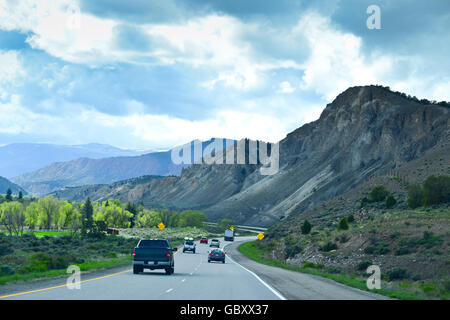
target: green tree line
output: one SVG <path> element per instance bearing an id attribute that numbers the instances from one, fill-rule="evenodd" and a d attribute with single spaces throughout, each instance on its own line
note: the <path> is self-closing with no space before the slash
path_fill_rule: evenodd
<path id="1" fill-rule="evenodd" d="M 162 222 L 167 227 L 179 227 L 194 226 L 201 227 L 206 216 L 203 212 L 195 210 L 185 210 L 181 212 L 177 212 L 166 209 L 149 209 L 131 203 L 122 203 L 118 200 L 110 199 L 103 202 L 93 202 L 88 198 L 84 203 L 78 202 L 70 202 L 58 199 L 51 196 L 47 196 L 36 200 L 26 200 L 9 197 L 0 203 L 0 222 L 10 235 L 22 235 L 24 230 L 48 229 L 69 230 L 73 233 L 81 232 L 85 234 L 90 233 L 94 234 L 109 228 L 128 228 L 132 227 L 147 228 L 155 227 Z"/>

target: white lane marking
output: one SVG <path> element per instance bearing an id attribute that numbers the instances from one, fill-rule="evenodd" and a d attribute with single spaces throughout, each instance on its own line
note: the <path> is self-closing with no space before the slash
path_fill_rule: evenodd
<path id="1" fill-rule="evenodd" d="M 168 293 L 172 291 L 174 289 L 172 288 L 167 290 L 166 289 L 166 293 Z"/>
<path id="2" fill-rule="evenodd" d="M 239 266 L 251 274 L 265 286 L 274 294 L 281 300 L 287 300 L 286 298 L 273 288 L 263 280 L 256 274 L 248 269 L 244 267 L 235 261 L 228 255 L 227 254 L 228 259 L 232 260 L 231 261 Z M 230 244 L 226 244 L 224 247 L 225 249 L 225 247 Z"/>
<path id="3" fill-rule="evenodd" d="M 181 282 L 185 282 L 186 280 L 187 279 L 182 279 Z"/>

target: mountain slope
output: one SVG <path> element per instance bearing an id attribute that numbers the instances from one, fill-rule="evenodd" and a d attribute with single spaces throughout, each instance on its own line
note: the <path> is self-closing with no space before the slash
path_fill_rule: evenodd
<path id="1" fill-rule="evenodd" d="M 328 104 L 318 120 L 305 125 L 291 133 L 280 142 L 280 168 L 277 174 L 270 176 L 262 176 L 256 165 L 210 165 L 200 164 L 184 169 L 181 176 L 154 180 L 141 187 L 146 190 L 140 199 L 147 205 L 163 205 L 179 209 L 195 207 L 203 209 L 207 213 L 209 221 L 229 217 L 241 224 L 267 226 L 287 217 L 301 213 L 351 189 L 358 185 L 368 177 L 388 169 L 396 168 L 419 157 L 427 150 L 448 138 L 445 134 L 449 130 L 450 109 L 436 105 L 425 105 L 379 86 L 351 87 L 338 96 L 332 103 Z"/>
<path id="2" fill-rule="evenodd" d="M 13 194 L 18 194 L 21 190 L 24 195 L 28 194 L 27 193 L 24 189 L 5 178 L 0 176 L 0 194 L 6 194 L 8 189 L 10 188 Z"/>
<path id="3" fill-rule="evenodd" d="M 15 143 L 0 147 L 0 175 L 9 178 L 15 177 L 38 169 L 56 162 L 69 161 L 84 157 L 89 158 L 96 159 L 108 157 L 123 156 L 136 156 L 143 153 L 137 151 L 120 149 L 112 146 L 100 144 L 70 145 L 41 144 L 29 143 Z"/>
<path id="4" fill-rule="evenodd" d="M 106 184 L 146 175 L 159 176 L 165 176 L 180 175 L 182 168 L 188 166 L 184 164 L 174 164 L 171 158 L 171 150 L 167 151 L 150 153 L 138 156 L 126 157 L 111 157 L 99 159 L 80 158 L 72 161 L 54 163 L 38 170 L 10 179 L 23 187 L 35 196 L 40 196 L 54 191 L 63 187 L 69 187 L 85 185 L 102 184 Z M 212 140 L 202 142 L 204 145 L 209 144 Z M 191 161 L 197 160 L 192 158 Z M 191 149 L 193 145 L 191 141 Z"/>

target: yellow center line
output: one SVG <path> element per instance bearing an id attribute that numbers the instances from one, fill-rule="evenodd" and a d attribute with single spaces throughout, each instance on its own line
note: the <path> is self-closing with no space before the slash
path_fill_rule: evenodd
<path id="1" fill-rule="evenodd" d="M 1 296 L 0 295 L 0 299 L 3 299 L 11 297 L 40 292 L 60 288 L 67 286 L 67 284 L 62 284 L 64 285 L 53 286 L 51 287 L 34 290 L 28 291 L 12 294 Z M 114 276 L 128 272 L 129 272 L 133 269 L 129 269 L 115 273 L 103 276 L 74 283 L 71 283 L 71 285 L 75 285 L 92 281 L 106 278 Z M 175 255 L 181 250 L 177 250 L 174 254 Z"/>

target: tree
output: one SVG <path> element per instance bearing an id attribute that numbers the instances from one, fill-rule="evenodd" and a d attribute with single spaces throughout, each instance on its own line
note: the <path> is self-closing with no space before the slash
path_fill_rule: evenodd
<path id="1" fill-rule="evenodd" d="M 25 222 L 27 226 L 31 229 L 35 229 L 37 225 L 38 227 L 39 222 L 40 208 L 37 202 L 32 202 L 26 207 L 25 212 Z"/>
<path id="2" fill-rule="evenodd" d="M 94 209 L 91 201 L 89 197 L 88 197 L 82 207 L 82 212 L 81 210 L 82 218 L 82 234 L 86 234 L 90 231 L 92 231 L 93 225 L 93 221 Z"/>
<path id="3" fill-rule="evenodd" d="M 350 214 L 347 219 L 348 224 L 349 223 L 353 223 L 355 220 L 354 215 L 352 214 Z"/>
<path id="4" fill-rule="evenodd" d="M 95 221 L 103 221 L 107 227 L 124 228 L 128 228 L 131 224 L 130 220 L 133 216 L 133 214 L 117 205 L 110 203 L 110 205 L 106 207 L 98 207 L 95 213 Z"/>
<path id="5" fill-rule="evenodd" d="M 126 206 L 126 210 L 131 213 L 132 213 L 132 217 L 130 219 L 130 228 L 133 228 L 135 224 L 136 217 L 138 213 L 138 209 L 136 205 L 129 202 L 128 202 Z"/>
<path id="6" fill-rule="evenodd" d="M 370 194 L 370 202 L 377 202 L 385 200 L 385 198 L 389 195 L 389 191 L 383 186 L 378 186 L 373 189 L 372 190 Z"/>
<path id="7" fill-rule="evenodd" d="M 8 188 L 5 199 L 7 200 L 5 201 L 11 202 L 9 201 L 13 201 L 12 195 L 12 191 L 11 188 Z"/>
<path id="8" fill-rule="evenodd" d="M 386 208 L 392 208 L 397 202 L 395 198 L 391 195 L 389 195 L 386 199 Z"/>
<path id="9" fill-rule="evenodd" d="M 25 217 L 23 206 L 20 202 L 14 201 L 10 201 L 12 202 L 7 202 L 3 203 L 0 207 L 0 223 L 4 225 L 8 231 L 10 235 L 14 234 L 18 236 L 23 234 L 24 227 L 26 218 Z"/>
<path id="10" fill-rule="evenodd" d="M 226 230 L 230 228 L 233 224 L 233 221 L 230 219 L 225 218 L 223 219 L 219 222 L 218 227 L 224 230 Z"/>
<path id="11" fill-rule="evenodd" d="M 418 184 L 414 184 L 410 186 L 409 185 L 408 192 L 408 200 L 407 198 L 408 206 L 412 209 L 414 209 L 423 205 L 423 191 L 420 185 Z"/>
<path id="12" fill-rule="evenodd" d="M 349 226 L 346 218 L 344 217 L 339 221 L 338 228 L 339 232 L 341 230 L 348 230 L 349 228 Z"/>
<path id="13" fill-rule="evenodd" d="M 441 175 L 442 176 L 431 176 L 426 179 L 423 184 L 423 204 L 426 206 L 430 205 L 450 202 L 450 177 Z"/>
<path id="14" fill-rule="evenodd" d="M 158 212 L 157 211 L 144 209 L 137 217 L 136 220 L 136 226 L 142 228 L 149 228 L 156 227 L 160 222 L 161 224 L 161 218 Z"/>
<path id="15" fill-rule="evenodd" d="M 60 204 L 59 201 L 51 196 L 47 196 L 38 200 L 38 204 L 40 209 L 39 222 L 40 226 L 42 226 L 46 229 L 50 229 L 54 226 L 57 227 L 57 223 L 59 214 L 59 208 Z"/>
<path id="16" fill-rule="evenodd" d="M 206 218 L 206 216 L 203 212 L 195 210 L 185 210 L 180 213 L 180 217 L 178 222 L 178 226 L 181 227 L 188 227 L 186 226 L 195 227 L 202 227 L 203 223 Z"/>
<path id="17" fill-rule="evenodd" d="M 22 191 L 19 191 L 18 198 L 19 201 L 22 201 L 23 199 L 23 195 Z"/>
<path id="18" fill-rule="evenodd" d="M 312 228 L 312 226 L 309 222 L 308 220 L 305 220 L 303 224 L 301 226 L 301 233 L 307 235 L 305 234 L 309 234 Z"/>

